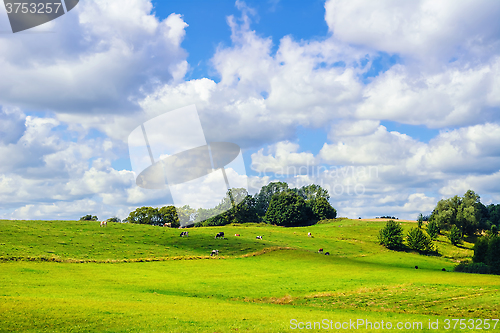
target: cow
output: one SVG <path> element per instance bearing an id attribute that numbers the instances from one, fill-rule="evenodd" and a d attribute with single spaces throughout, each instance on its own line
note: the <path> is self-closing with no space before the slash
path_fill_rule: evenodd
<path id="1" fill-rule="evenodd" d="M 325 252 L 324 254 L 329 256 L 331 254 L 329 252 Z"/>
<path id="2" fill-rule="evenodd" d="M 107 221 L 101 221 L 100 223 L 100 227 L 106 227 L 107 225 Z"/>
<path id="3" fill-rule="evenodd" d="M 442 271 L 446 271 L 446 269 L 444 268 L 442 268 Z"/>
<path id="4" fill-rule="evenodd" d="M 180 237 L 182 237 L 186 236 L 187 237 L 188 236 L 188 232 L 187 231 L 183 231 L 182 233 L 181 231 Z"/>
<path id="5" fill-rule="evenodd" d="M 418 266 L 415 266 L 415 269 L 418 269 Z"/>
<path id="6" fill-rule="evenodd" d="M 323 248 L 320 248 L 318 251 L 318 253 L 322 254 L 323 252 Z"/>
<path id="7" fill-rule="evenodd" d="M 236 237 L 239 237 L 241 235 L 239 234 L 235 234 Z"/>
<path id="8" fill-rule="evenodd" d="M 164 223 L 163 227 L 171 227 L 171 223 Z"/>
<path id="9" fill-rule="evenodd" d="M 212 250 L 211 254 L 209 255 L 212 256 L 218 256 L 219 252 L 219 250 Z"/>
<path id="10" fill-rule="evenodd" d="M 258 239 L 262 240 L 262 236 L 256 236 L 256 239 Z"/>
<path id="11" fill-rule="evenodd" d="M 308 236 L 311 237 L 312 237 L 312 236 L 311 232 L 308 232 Z"/>
<path id="12" fill-rule="evenodd" d="M 224 232 L 219 232 L 215 237 L 215 239 L 220 238 L 224 238 Z"/>

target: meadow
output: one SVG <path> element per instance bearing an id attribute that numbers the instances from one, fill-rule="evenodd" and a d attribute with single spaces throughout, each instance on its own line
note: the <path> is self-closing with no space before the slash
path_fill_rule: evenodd
<path id="1" fill-rule="evenodd" d="M 452 246 L 443 235 L 436 241 L 440 255 L 428 256 L 410 252 L 389 251 L 378 244 L 376 235 L 386 222 L 339 219 L 325 221 L 306 227 L 285 228 L 261 224 L 250 224 L 208 228 L 189 228 L 189 237 L 181 238 L 179 230 L 145 225 L 110 223 L 103 229 L 95 222 L 71 221 L 0 221 L 0 332 L 295 332 L 349 332 L 353 329 L 335 328 L 335 323 L 364 322 L 356 331 L 380 332 L 380 322 L 407 325 L 405 332 L 466 332 L 479 330 L 480 320 L 500 318 L 500 276 L 457 273 L 452 271 L 457 262 L 471 257 L 473 244 L 466 242 L 459 247 Z M 459 325 L 446 330 L 445 319 L 462 319 L 465 329 Z M 500 331 L 500 325 L 490 320 L 490 331 Z M 214 239 L 215 233 L 225 231 L 226 239 Z M 411 222 L 402 222 L 405 231 L 416 224 Z M 209 257 L 212 249 L 219 249 L 219 257 Z M 429 329 L 429 322 L 437 322 L 440 329 Z M 317 254 L 319 247 L 329 252 L 330 256 Z M 308 330 L 307 322 L 322 324 Z M 254 239 L 261 234 L 264 240 Z"/>

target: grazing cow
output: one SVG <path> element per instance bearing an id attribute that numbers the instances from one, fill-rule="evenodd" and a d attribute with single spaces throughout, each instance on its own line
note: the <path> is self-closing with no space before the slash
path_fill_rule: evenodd
<path id="1" fill-rule="evenodd" d="M 256 236 L 256 239 L 258 239 L 262 240 L 262 236 Z"/>
<path id="2" fill-rule="evenodd" d="M 236 237 L 239 237 L 241 235 L 239 234 L 235 234 Z"/>
<path id="3" fill-rule="evenodd" d="M 106 227 L 107 225 L 107 221 L 101 221 L 100 223 L 100 227 Z"/>
<path id="4" fill-rule="evenodd" d="M 415 269 L 418 269 L 418 266 L 415 266 Z"/>
<path id="5" fill-rule="evenodd" d="M 312 237 L 312 236 L 311 232 L 308 232 L 308 236 L 311 237 Z"/>
<path id="6" fill-rule="evenodd" d="M 224 232 L 219 232 L 215 237 L 215 239 L 220 238 L 224 238 Z"/>
<path id="7" fill-rule="evenodd" d="M 164 223 L 163 227 L 171 227 L 171 223 Z"/>
<path id="8" fill-rule="evenodd" d="M 219 250 L 212 250 L 211 254 L 209 255 L 212 256 L 218 256 L 219 252 Z"/>
<path id="9" fill-rule="evenodd" d="M 320 248 L 318 251 L 318 253 L 321 253 L 319 254 L 323 253 L 323 248 Z"/>
<path id="10" fill-rule="evenodd" d="M 446 271 L 446 269 L 444 268 L 442 268 L 442 271 Z"/>
<path id="11" fill-rule="evenodd" d="M 187 237 L 188 236 L 188 232 L 187 231 L 183 231 L 182 233 L 181 231 L 180 237 L 182 237 L 186 236 Z"/>
<path id="12" fill-rule="evenodd" d="M 328 252 L 324 252 L 326 253 L 324 254 L 329 256 L 331 254 Z"/>

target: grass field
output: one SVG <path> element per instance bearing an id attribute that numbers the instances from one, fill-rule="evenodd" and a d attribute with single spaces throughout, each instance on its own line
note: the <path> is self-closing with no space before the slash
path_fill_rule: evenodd
<path id="1" fill-rule="evenodd" d="M 365 324 L 356 330 L 366 332 L 379 332 L 374 323 L 390 322 L 396 331 L 396 323 L 411 325 L 419 321 L 423 325 L 401 330 L 406 332 L 445 331 L 456 332 L 479 331 L 469 328 L 471 320 L 500 318 L 500 277 L 451 272 L 457 261 L 472 257 L 472 244 L 466 242 L 460 247 L 453 247 L 443 235 L 437 240 L 440 256 L 426 256 L 415 253 L 389 251 L 378 245 L 376 236 L 384 221 L 332 220 L 301 228 L 286 228 L 257 224 L 208 228 L 191 228 L 187 238 L 179 237 L 180 230 L 142 225 L 110 224 L 104 229 L 95 222 L 67 221 L 0 221 L 0 332 L 291 332 L 296 331 L 319 332 L 349 332 L 353 329 L 335 329 L 335 323 L 363 320 Z M 447 318 L 465 319 L 467 329 L 443 329 Z M 298 329 L 298 322 L 321 322 L 324 329 Z M 428 329 L 429 321 L 439 320 L 439 330 Z M 212 248 L 220 251 L 219 258 L 209 258 Z M 215 233 L 225 231 L 226 239 L 214 239 Z M 330 252 L 330 256 L 317 254 L 319 247 Z M 404 221 L 405 230 L 416 224 Z M 500 324 L 494 328 L 488 331 L 500 331 Z M 256 235 L 262 235 L 264 240 L 255 240 Z M 372 322 L 372 330 L 366 322 Z"/>

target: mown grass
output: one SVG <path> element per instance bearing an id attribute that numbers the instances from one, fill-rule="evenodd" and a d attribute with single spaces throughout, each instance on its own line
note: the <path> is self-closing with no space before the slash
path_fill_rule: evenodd
<path id="1" fill-rule="evenodd" d="M 189 238 L 179 238 L 179 230 L 139 225 L 109 224 L 107 228 L 100 228 L 95 222 L 53 221 L 0 221 L 0 228 L 0 308 L 0 331 L 45 332 L 251 332 L 289 332 L 291 318 L 302 322 L 328 320 L 338 321 L 362 319 L 376 321 L 422 321 L 450 318 L 500 318 L 500 277 L 450 272 L 458 259 L 471 257 L 471 243 L 465 243 L 462 248 L 454 248 L 442 236 L 439 241 L 440 256 L 426 256 L 415 253 L 389 251 L 377 244 L 376 236 L 383 223 L 351 220 L 332 221 L 301 228 L 285 228 L 262 225 L 228 226 L 217 228 L 191 228 Z M 220 249 L 221 257 L 210 260 L 169 260 L 174 259 L 206 258 L 211 250 Z M 214 236 L 219 231 L 225 231 L 227 240 L 215 240 Z M 44 262 L 39 259 L 55 257 L 62 262 Z M 330 252 L 330 256 L 317 254 L 319 247 Z M 165 261 L 137 262 L 145 258 Z M 256 235 L 264 235 L 264 241 L 254 239 Z M 403 223 L 406 230 L 415 224 Z M 80 259 L 86 263 L 69 263 Z M 126 260 L 135 262 L 105 262 Z M 312 231 L 312 239 L 306 236 Z"/>

